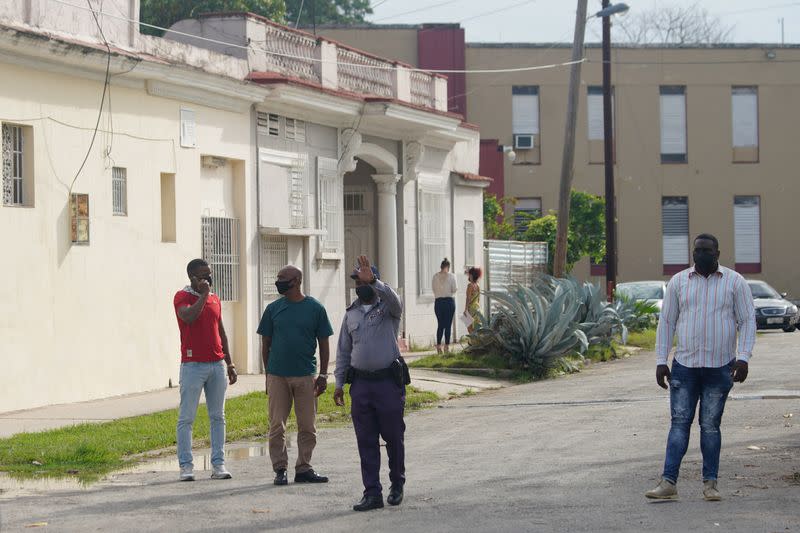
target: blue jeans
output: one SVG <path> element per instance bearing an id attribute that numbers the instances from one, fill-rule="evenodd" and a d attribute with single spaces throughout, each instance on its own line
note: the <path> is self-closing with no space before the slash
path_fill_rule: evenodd
<path id="1" fill-rule="evenodd" d="M 201 362 L 190 362 L 181 364 L 180 373 L 180 404 L 179 419 L 177 425 L 177 450 L 180 467 L 193 464 L 192 447 L 192 429 L 198 407 L 201 391 L 205 390 L 205 395 L 210 425 L 211 449 L 211 465 L 224 465 L 225 421 L 224 409 L 225 395 L 228 383 L 224 362 L 220 361 L 215 363 Z"/>
<path id="2" fill-rule="evenodd" d="M 731 371 L 733 362 L 719 368 L 690 368 L 673 361 L 670 384 L 671 426 L 666 447 L 666 457 L 662 477 L 674 483 L 677 482 L 681 462 L 688 448 L 691 427 L 699 400 L 700 403 L 699 423 L 701 434 L 701 450 L 703 458 L 703 480 L 716 480 L 718 475 L 721 441 L 720 424 L 727 396 L 733 385 Z"/>

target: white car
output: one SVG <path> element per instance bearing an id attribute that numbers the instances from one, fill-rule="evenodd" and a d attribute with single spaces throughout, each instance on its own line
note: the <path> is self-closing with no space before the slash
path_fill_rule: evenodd
<path id="1" fill-rule="evenodd" d="M 658 309 L 659 315 L 661 310 L 667 282 L 655 280 L 653 281 L 642 281 L 621 283 L 617 285 L 616 291 L 617 293 L 634 300 L 642 300 L 655 305 Z"/>

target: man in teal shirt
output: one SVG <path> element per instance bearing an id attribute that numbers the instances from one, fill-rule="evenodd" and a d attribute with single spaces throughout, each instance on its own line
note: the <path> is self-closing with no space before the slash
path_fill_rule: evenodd
<path id="1" fill-rule="evenodd" d="M 286 266 L 279 272 L 275 283 L 281 298 L 268 305 L 264 312 L 257 331 L 262 340 L 261 351 L 266 375 L 266 391 L 268 398 L 269 426 L 269 452 L 275 474 L 274 485 L 288 485 L 287 473 L 288 459 L 285 431 L 287 421 L 293 402 L 298 426 L 297 446 L 298 450 L 294 482 L 299 483 L 324 483 L 328 481 L 327 477 L 318 475 L 311 466 L 311 458 L 316 442 L 315 420 L 318 396 L 325 392 L 327 385 L 327 371 L 329 360 L 329 338 L 333 333 L 325 308 L 315 299 L 302 293 L 302 272 L 294 266 Z M 318 377 L 315 353 L 319 342 L 320 362 L 320 372 Z"/>

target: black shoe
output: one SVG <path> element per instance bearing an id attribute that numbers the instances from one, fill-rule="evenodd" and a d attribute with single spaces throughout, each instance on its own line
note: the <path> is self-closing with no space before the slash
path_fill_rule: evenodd
<path id="1" fill-rule="evenodd" d="M 369 496 L 365 495 L 358 503 L 353 506 L 353 511 L 367 511 L 384 507 L 383 499 L 381 495 L 375 496 Z"/>
<path id="2" fill-rule="evenodd" d="M 401 504 L 403 499 L 403 485 L 395 485 L 393 484 L 390 489 L 389 494 L 387 498 L 387 503 L 390 505 L 396 506 Z"/>
<path id="3" fill-rule="evenodd" d="M 274 480 L 274 484 L 280 486 L 288 485 L 287 471 L 285 470 L 280 470 L 276 472 L 276 475 Z"/>
<path id="4" fill-rule="evenodd" d="M 296 473 L 294 480 L 295 483 L 328 483 L 328 477 L 319 475 L 312 469 L 301 473 Z"/>

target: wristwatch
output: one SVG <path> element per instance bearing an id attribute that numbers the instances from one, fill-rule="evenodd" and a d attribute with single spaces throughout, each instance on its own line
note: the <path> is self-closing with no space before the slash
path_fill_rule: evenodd
<path id="1" fill-rule="evenodd" d="M 319 377 L 326 378 L 327 380 L 328 375 L 327 373 L 321 373 L 317 376 Z"/>

